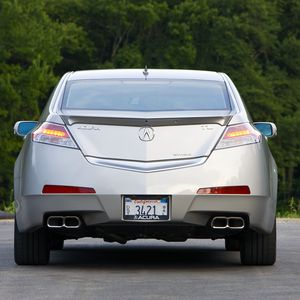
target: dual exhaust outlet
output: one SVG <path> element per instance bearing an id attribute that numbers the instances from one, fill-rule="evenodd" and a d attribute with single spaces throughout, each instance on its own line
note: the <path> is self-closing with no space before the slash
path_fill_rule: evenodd
<path id="1" fill-rule="evenodd" d="M 243 218 L 241 217 L 230 217 L 216 216 L 218 217 L 214 217 L 211 222 L 211 227 L 214 229 L 234 229 L 232 230 L 243 229 L 245 226 L 245 222 Z"/>
<path id="2" fill-rule="evenodd" d="M 81 222 L 78 216 L 49 216 L 47 220 L 47 227 L 52 228 L 62 228 L 75 229 L 80 227 L 81 226 Z"/>
<path id="3" fill-rule="evenodd" d="M 47 220 L 47 227 L 52 228 L 62 228 L 75 229 L 80 227 L 81 225 L 81 221 L 79 217 L 75 216 L 50 216 Z M 214 229 L 243 229 L 245 226 L 245 222 L 243 218 L 241 217 L 229 217 L 217 216 L 212 219 L 211 223 L 211 227 Z"/>

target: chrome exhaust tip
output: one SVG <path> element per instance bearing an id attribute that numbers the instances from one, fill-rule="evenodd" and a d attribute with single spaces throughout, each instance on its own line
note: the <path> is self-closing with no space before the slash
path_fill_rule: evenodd
<path id="1" fill-rule="evenodd" d="M 211 222 L 211 227 L 214 229 L 231 229 L 235 230 L 242 229 L 245 227 L 245 222 L 243 218 L 241 217 L 230 217 L 216 216 L 218 217 L 214 217 Z"/>
<path id="2" fill-rule="evenodd" d="M 211 227 L 214 229 L 223 229 L 228 228 L 228 224 L 227 217 L 214 217 L 211 222 Z"/>
<path id="3" fill-rule="evenodd" d="M 75 229 L 80 227 L 81 225 L 81 221 L 79 217 L 75 216 L 49 216 L 47 220 L 47 227 L 52 228 L 62 228 Z"/>
<path id="4" fill-rule="evenodd" d="M 245 222 L 243 218 L 239 217 L 229 217 L 228 220 L 228 227 L 231 229 L 243 229 L 245 226 Z"/>
<path id="5" fill-rule="evenodd" d="M 64 225 L 64 217 L 62 216 L 50 216 L 49 218 L 48 216 L 47 223 L 47 227 L 52 228 L 62 228 Z"/>
<path id="6" fill-rule="evenodd" d="M 79 228 L 81 224 L 81 222 L 79 218 L 80 217 L 74 216 L 65 216 L 64 219 L 64 227 L 67 228 Z"/>

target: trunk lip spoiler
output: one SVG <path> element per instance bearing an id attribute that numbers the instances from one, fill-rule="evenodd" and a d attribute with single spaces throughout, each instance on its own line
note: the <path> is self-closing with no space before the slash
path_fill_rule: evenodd
<path id="1" fill-rule="evenodd" d="M 67 125 L 82 124 L 108 125 L 123 126 L 145 127 L 147 126 L 151 127 L 170 126 L 193 125 L 200 124 L 218 124 L 222 126 L 228 125 L 233 115 L 221 116 L 195 117 L 187 117 L 165 118 L 143 118 L 121 117 L 123 118 L 115 117 L 107 117 L 85 116 L 59 115 Z"/>

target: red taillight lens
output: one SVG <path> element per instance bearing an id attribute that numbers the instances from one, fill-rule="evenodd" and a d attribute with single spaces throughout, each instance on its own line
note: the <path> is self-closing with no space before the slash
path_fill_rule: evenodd
<path id="1" fill-rule="evenodd" d="M 85 187 L 72 186 L 54 185 L 44 185 L 42 192 L 42 193 L 47 194 L 94 194 L 96 193 L 94 189 L 93 188 Z"/>
<path id="2" fill-rule="evenodd" d="M 261 133 L 254 129 L 249 123 L 245 123 L 243 124 L 228 126 L 223 135 L 216 148 L 217 149 L 221 149 L 238 146 L 256 143 L 259 143 L 261 140 Z"/>
<path id="3" fill-rule="evenodd" d="M 57 145 L 70 148 L 77 148 L 77 147 L 65 126 L 62 125 L 45 122 L 38 129 L 33 132 L 32 133 L 32 140 L 35 142 Z"/>
<path id="4" fill-rule="evenodd" d="M 200 188 L 197 192 L 197 194 L 250 194 L 250 188 L 247 186 L 226 186 L 222 187 L 216 187 Z"/>

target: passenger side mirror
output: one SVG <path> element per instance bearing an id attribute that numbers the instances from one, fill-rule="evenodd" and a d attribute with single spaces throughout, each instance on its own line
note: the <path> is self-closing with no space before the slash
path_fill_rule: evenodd
<path id="1" fill-rule="evenodd" d="M 15 123 L 14 128 L 14 134 L 18 135 L 19 136 L 24 137 L 34 129 L 38 124 L 38 122 L 36 121 L 19 121 Z"/>
<path id="2" fill-rule="evenodd" d="M 277 128 L 275 124 L 270 122 L 257 122 L 253 123 L 254 127 L 259 131 L 265 136 L 269 138 L 269 137 L 273 137 L 277 135 Z"/>

